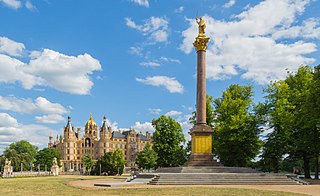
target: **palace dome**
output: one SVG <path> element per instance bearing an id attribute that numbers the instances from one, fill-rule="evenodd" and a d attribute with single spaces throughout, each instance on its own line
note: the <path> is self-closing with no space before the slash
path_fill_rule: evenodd
<path id="1" fill-rule="evenodd" d="M 96 127 L 97 125 L 95 121 L 94 121 L 92 117 L 92 113 L 90 113 L 90 119 L 87 121 L 85 126 L 88 127 Z"/>

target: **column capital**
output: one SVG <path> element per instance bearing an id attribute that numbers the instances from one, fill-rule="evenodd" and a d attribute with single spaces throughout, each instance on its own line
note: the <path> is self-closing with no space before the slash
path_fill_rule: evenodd
<path id="1" fill-rule="evenodd" d="M 204 36 L 200 36 L 196 37 L 196 39 L 193 44 L 196 50 L 196 51 L 200 51 L 201 50 L 206 51 L 208 42 L 209 42 L 210 38 L 208 38 Z"/>

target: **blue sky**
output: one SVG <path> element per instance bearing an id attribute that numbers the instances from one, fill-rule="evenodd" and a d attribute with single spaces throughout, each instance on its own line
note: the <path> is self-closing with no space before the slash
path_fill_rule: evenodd
<path id="1" fill-rule="evenodd" d="M 83 128 L 91 112 L 99 126 L 105 114 L 113 130 L 133 128 L 140 132 L 153 131 L 151 124 L 152 119 L 164 114 L 171 116 L 181 123 L 185 136 L 189 138 L 188 131 L 191 127 L 188 120 L 195 106 L 195 88 L 196 54 L 192 44 L 197 34 L 197 25 L 194 18 L 197 13 L 205 18 L 207 22 L 206 33 L 211 39 L 207 52 L 207 93 L 218 98 L 230 84 L 253 85 L 255 90 L 255 102 L 263 101 L 262 88 L 271 81 L 285 78 L 287 70 L 294 71 L 302 64 L 315 65 L 319 64 L 320 25 L 319 11 L 320 5 L 319 0 L 268 0 L 264 1 L 234 0 L 211 1 L 207 0 L 170 1 L 150 0 L 87 1 L 21 0 L 0 0 L 0 152 L 11 142 L 25 139 L 42 148 L 46 146 L 50 132 L 55 136 L 61 134 L 70 113 L 74 127 Z"/>

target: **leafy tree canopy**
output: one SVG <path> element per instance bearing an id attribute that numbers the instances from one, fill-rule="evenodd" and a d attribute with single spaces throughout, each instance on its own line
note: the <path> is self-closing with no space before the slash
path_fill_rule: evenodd
<path id="1" fill-rule="evenodd" d="M 92 168 L 94 164 L 94 162 L 91 156 L 91 155 L 88 154 L 84 156 L 82 160 L 83 164 L 86 168 L 86 173 L 89 174 L 90 174 Z"/>
<path id="2" fill-rule="evenodd" d="M 249 110 L 253 107 L 252 96 L 253 94 L 251 86 L 231 85 L 225 92 L 224 90 L 222 97 L 214 100 L 215 114 L 214 137 L 213 141 L 217 156 L 218 156 L 223 164 L 227 166 L 248 166 L 253 158 L 258 154 L 262 143 L 259 139 L 258 135 L 261 131 L 258 127 L 259 119 Z"/>
<path id="3" fill-rule="evenodd" d="M 120 149 L 116 149 L 115 151 L 106 153 L 101 157 L 100 158 L 95 165 L 95 168 L 94 173 L 96 174 L 100 174 L 100 166 L 101 168 L 101 173 L 106 173 L 109 175 L 122 175 L 124 168 L 126 162 L 123 157 L 124 157 L 123 153 Z"/>
<path id="4" fill-rule="evenodd" d="M 152 168 L 154 168 L 155 169 L 157 165 L 157 153 L 154 151 L 149 143 L 147 143 L 143 151 L 139 152 L 137 155 L 136 160 L 136 164 L 137 164 L 139 168 L 150 170 Z"/>
<path id="5" fill-rule="evenodd" d="M 14 171 L 19 171 L 21 167 L 21 162 L 22 164 L 24 169 L 30 169 L 30 163 L 33 163 L 35 158 L 36 153 L 38 149 L 39 148 L 35 146 L 24 140 L 20 140 L 20 141 L 12 143 L 4 150 L 3 155 L 6 158 L 12 161 L 12 163 Z"/>
<path id="6" fill-rule="evenodd" d="M 152 124 L 155 129 L 153 136 L 153 147 L 154 151 L 158 154 L 157 163 L 157 167 L 172 167 L 181 165 L 185 163 L 186 159 L 186 151 L 183 146 L 185 140 L 180 124 L 170 117 L 167 117 L 163 115 L 158 118 L 152 120 Z"/>
<path id="7" fill-rule="evenodd" d="M 61 167 L 60 161 L 61 157 L 60 153 L 55 149 L 53 148 L 44 148 L 36 153 L 35 159 L 36 159 L 35 163 L 36 165 L 40 165 L 40 169 L 42 170 L 46 170 L 44 169 L 50 170 L 51 166 L 52 166 L 52 162 L 54 158 L 57 158 L 58 165 Z"/>

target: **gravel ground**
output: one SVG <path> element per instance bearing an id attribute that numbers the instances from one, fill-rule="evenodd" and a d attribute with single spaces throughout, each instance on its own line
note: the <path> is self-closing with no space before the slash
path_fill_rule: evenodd
<path id="1" fill-rule="evenodd" d="M 320 196 L 320 182 L 319 180 L 317 181 L 313 181 L 314 185 L 193 185 L 193 187 L 206 187 L 229 188 L 233 188 L 254 189 L 263 190 L 278 191 L 291 192 L 296 193 L 300 193 L 309 195 Z M 122 182 L 125 180 L 123 179 L 114 179 L 110 178 L 112 179 L 100 179 L 86 180 L 82 180 L 72 181 L 68 183 L 69 185 L 74 186 L 85 189 L 107 189 L 105 188 L 112 189 L 118 189 L 125 188 L 123 187 L 98 187 L 94 186 L 95 183 L 108 182 Z M 126 189 L 127 188 L 160 188 L 173 187 L 178 187 L 175 185 L 174 186 L 168 185 L 133 185 L 131 186 L 125 186 Z M 190 185 L 180 185 L 179 187 L 190 187 Z"/>

